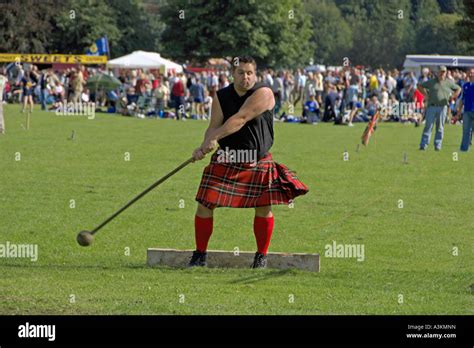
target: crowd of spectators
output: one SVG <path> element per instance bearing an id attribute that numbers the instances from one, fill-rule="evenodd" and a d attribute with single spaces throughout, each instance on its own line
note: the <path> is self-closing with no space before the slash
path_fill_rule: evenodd
<path id="1" fill-rule="evenodd" d="M 40 70 L 34 65 L 12 63 L 3 69 L 8 78 L 3 100 L 22 104 L 22 110 L 34 103 L 40 103 L 43 110 L 55 110 L 61 102 L 94 102 L 99 110 L 142 118 L 146 117 L 209 120 L 212 102 L 218 90 L 229 85 L 233 79 L 229 71 L 220 71 L 204 70 L 198 73 L 191 72 L 177 73 L 172 72 L 165 76 L 157 70 L 128 69 L 106 72 L 98 68 L 75 67 L 55 71 L 51 68 Z M 315 124 L 319 122 L 332 122 L 351 126 L 356 122 L 367 122 L 379 110 L 382 121 L 413 122 L 418 125 L 421 120 L 424 108 L 424 97 L 417 89 L 416 85 L 434 77 L 434 72 L 427 68 L 423 69 L 419 76 L 412 71 L 401 72 L 396 69 L 389 70 L 352 67 L 338 67 L 308 71 L 303 69 L 284 70 L 262 69 L 257 74 L 257 81 L 266 84 L 273 90 L 276 102 L 275 111 L 275 121 L 282 121 Z M 120 81 L 120 86 L 112 90 L 88 88 L 87 82 L 90 77 L 101 73 L 111 73 Z M 447 78 L 460 85 L 466 80 L 466 72 L 460 69 L 448 70 Z M 452 100 L 450 109 L 454 112 L 456 100 Z"/>

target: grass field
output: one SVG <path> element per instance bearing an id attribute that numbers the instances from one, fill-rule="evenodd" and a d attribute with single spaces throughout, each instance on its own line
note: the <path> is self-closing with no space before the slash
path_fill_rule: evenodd
<path id="1" fill-rule="evenodd" d="M 62 116 L 34 110 L 29 131 L 24 129 L 25 119 L 18 105 L 5 105 L 6 135 L 0 137 L 0 243 L 38 244 L 37 262 L 22 258 L 0 258 L 0 314 L 474 314 L 474 296 L 470 289 L 473 280 L 474 258 L 474 152 L 459 153 L 458 161 L 453 161 L 453 153 L 459 150 L 461 127 L 447 125 L 443 150 L 420 152 L 418 146 L 422 129 L 400 124 L 381 123 L 369 146 L 356 151 L 365 124 L 350 128 L 325 123 L 316 126 L 275 123 L 274 159 L 294 169 L 311 190 L 308 194 L 297 199 L 293 208 L 275 205 L 275 229 L 270 251 L 321 253 L 321 272 L 258 270 L 148 268 L 145 264 L 147 247 L 190 249 L 194 247 L 194 198 L 202 171 L 209 159 L 190 165 L 133 206 L 102 230 L 91 247 L 81 249 L 74 239 L 81 229 L 91 229 L 150 184 L 188 158 L 201 141 L 207 123 L 200 121 L 144 120 L 97 113 L 95 120 L 77 116 Z M 215 229 L 210 244 L 211 249 L 256 251 L 252 228 L 253 210 L 218 209 L 215 214 Z M 325 257 L 325 246 L 333 243 L 364 244 L 365 260 Z M 344 150 L 349 151 L 349 161 L 343 161 Z M 130 153 L 130 161 L 123 160 L 126 152 Z M 403 163 L 405 152 L 409 163 Z M 69 139 L 74 129 L 75 140 Z"/>

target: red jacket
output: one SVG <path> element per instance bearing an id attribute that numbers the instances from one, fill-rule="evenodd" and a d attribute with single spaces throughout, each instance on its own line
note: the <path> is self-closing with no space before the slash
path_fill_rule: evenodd
<path id="1" fill-rule="evenodd" d="M 183 97 L 184 95 L 184 87 L 182 82 L 181 79 L 178 79 L 173 85 L 172 90 L 172 94 L 175 96 Z"/>

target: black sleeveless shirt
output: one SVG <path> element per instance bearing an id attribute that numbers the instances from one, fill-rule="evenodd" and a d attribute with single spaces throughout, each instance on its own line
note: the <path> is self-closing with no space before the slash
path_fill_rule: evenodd
<path id="1" fill-rule="evenodd" d="M 219 146 L 223 149 L 227 148 L 230 150 L 256 150 L 258 159 L 264 157 L 273 144 L 274 135 L 273 128 L 273 109 L 264 112 L 248 122 L 238 131 L 219 140 Z M 246 100 L 258 89 L 264 87 L 269 87 L 262 83 L 256 83 L 253 88 L 247 91 L 245 95 L 239 96 L 234 88 L 233 83 L 228 86 L 217 91 L 217 95 L 224 117 L 224 122 L 237 113 Z"/>

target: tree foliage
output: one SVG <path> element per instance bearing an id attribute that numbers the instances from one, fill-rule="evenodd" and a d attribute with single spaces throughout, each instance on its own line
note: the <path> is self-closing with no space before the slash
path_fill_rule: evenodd
<path id="1" fill-rule="evenodd" d="M 240 54 L 251 54 L 260 65 L 279 67 L 305 66 L 311 61 L 331 65 L 341 65 L 345 57 L 352 63 L 373 66 L 396 66 L 401 64 L 406 54 L 425 53 L 468 55 L 474 54 L 474 1 L 468 0 L 231 0 L 4 0 L 0 13 L 0 51 L 15 53 L 70 53 L 83 54 L 93 42 L 104 35 L 108 36 L 112 58 L 138 50 L 157 51 L 168 57 L 181 61 L 203 62 L 212 57 L 228 57 Z"/>

